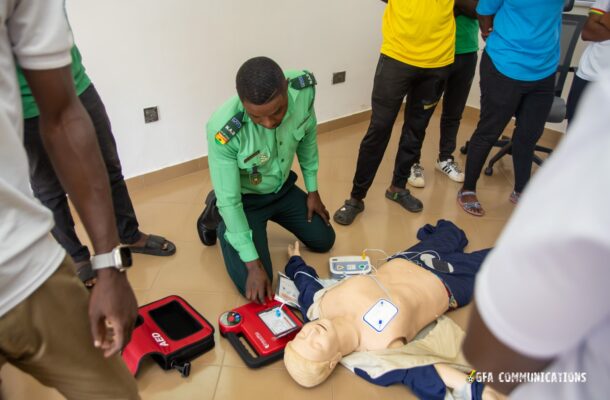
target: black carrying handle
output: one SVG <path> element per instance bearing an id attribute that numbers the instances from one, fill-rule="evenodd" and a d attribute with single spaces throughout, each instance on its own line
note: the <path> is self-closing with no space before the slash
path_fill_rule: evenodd
<path id="1" fill-rule="evenodd" d="M 228 332 L 223 335 L 228 339 L 230 343 L 235 349 L 247 366 L 251 368 L 258 368 L 276 361 L 279 359 L 283 358 L 284 351 L 282 350 L 274 354 L 267 356 L 263 356 L 253 357 L 251 354 L 241 341 L 238 334 Z"/>

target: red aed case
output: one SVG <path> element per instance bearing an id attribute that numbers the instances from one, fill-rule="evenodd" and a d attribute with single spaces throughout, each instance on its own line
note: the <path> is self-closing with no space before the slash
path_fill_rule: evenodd
<path id="1" fill-rule="evenodd" d="M 228 339 L 248 367 L 253 368 L 261 367 L 282 358 L 286 344 L 294 337 L 303 326 L 303 322 L 294 314 L 290 308 L 277 301 L 273 300 L 265 304 L 249 303 L 222 314 L 219 318 L 219 327 L 221 335 Z M 255 354 L 248 350 L 242 339 L 246 341 Z"/>
<path id="2" fill-rule="evenodd" d="M 179 296 L 172 295 L 140 307 L 136 324 L 131 340 L 122 352 L 122 356 L 128 368 L 135 377 L 137 373 L 141 362 L 144 357 L 150 355 L 164 370 L 177 369 L 184 378 L 190 374 L 190 361 L 214 347 L 214 327 L 189 304 Z"/>

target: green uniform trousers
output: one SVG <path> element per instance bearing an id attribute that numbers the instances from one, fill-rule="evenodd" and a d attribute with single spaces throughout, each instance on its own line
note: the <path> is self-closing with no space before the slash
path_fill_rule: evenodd
<path id="1" fill-rule="evenodd" d="M 242 195 L 242 202 L 247 219 L 253 235 L 253 240 L 261 261 L 270 280 L 273 281 L 272 266 L 266 230 L 268 221 L 274 221 L 292 233 L 306 246 L 311 250 L 317 252 L 325 252 L 331 249 L 335 240 L 335 232 L 331 226 L 327 226 L 319 215 L 315 214 L 311 222 L 307 222 L 307 194 L 295 185 L 297 175 L 292 171 L 280 190 L 276 193 L 262 195 L 258 194 L 248 194 Z M 218 236 L 228 273 L 242 295 L 245 294 L 246 281 L 248 274 L 245 264 L 240 258 L 238 253 L 224 237 L 226 229 L 225 222 L 221 222 L 218 227 Z"/>

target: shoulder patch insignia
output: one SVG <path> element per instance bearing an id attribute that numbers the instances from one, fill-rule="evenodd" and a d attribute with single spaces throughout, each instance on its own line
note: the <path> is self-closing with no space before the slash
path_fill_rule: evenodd
<path id="1" fill-rule="evenodd" d="M 305 73 L 290 80 L 290 86 L 294 89 L 301 90 L 305 88 L 313 86 L 317 84 L 317 82 L 313 74 L 307 71 L 304 71 Z"/>
<path id="2" fill-rule="evenodd" d="M 242 128 L 243 124 L 242 120 L 244 112 L 240 112 L 235 115 L 226 123 L 222 129 L 217 132 L 215 136 L 215 140 L 222 145 L 224 145 L 230 141 L 239 131 Z"/>

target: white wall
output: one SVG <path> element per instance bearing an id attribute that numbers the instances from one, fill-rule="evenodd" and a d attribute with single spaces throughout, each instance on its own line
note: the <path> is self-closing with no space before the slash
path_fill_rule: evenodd
<path id="1" fill-rule="evenodd" d="M 234 76 L 241 63 L 252 56 L 265 55 L 274 59 L 285 69 L 307 69 L 314 72 L 318 80 L 316 109 L 320 123 L 369 108 L 373 77 L 381 41 L 381 18 L 385 4 L 378 0 L 310 0 L 306 2 L 290 0 L 176 0 L 172 1 L 152 0 L 79 0 L 68 2 L 68 12 L 76 41 L 83 55 L 84 65 L 101 95 L 111 119 L 126 177 L 131 177 L 197 158 L 206 154 L 205 125 L 212 112 L 234 92 Z M 143 108 L 153 105 L 159 106 L 160 121 L 144 125 Z M 331 85 L 332 71 L 347 70 L 346 84 Z"/>

